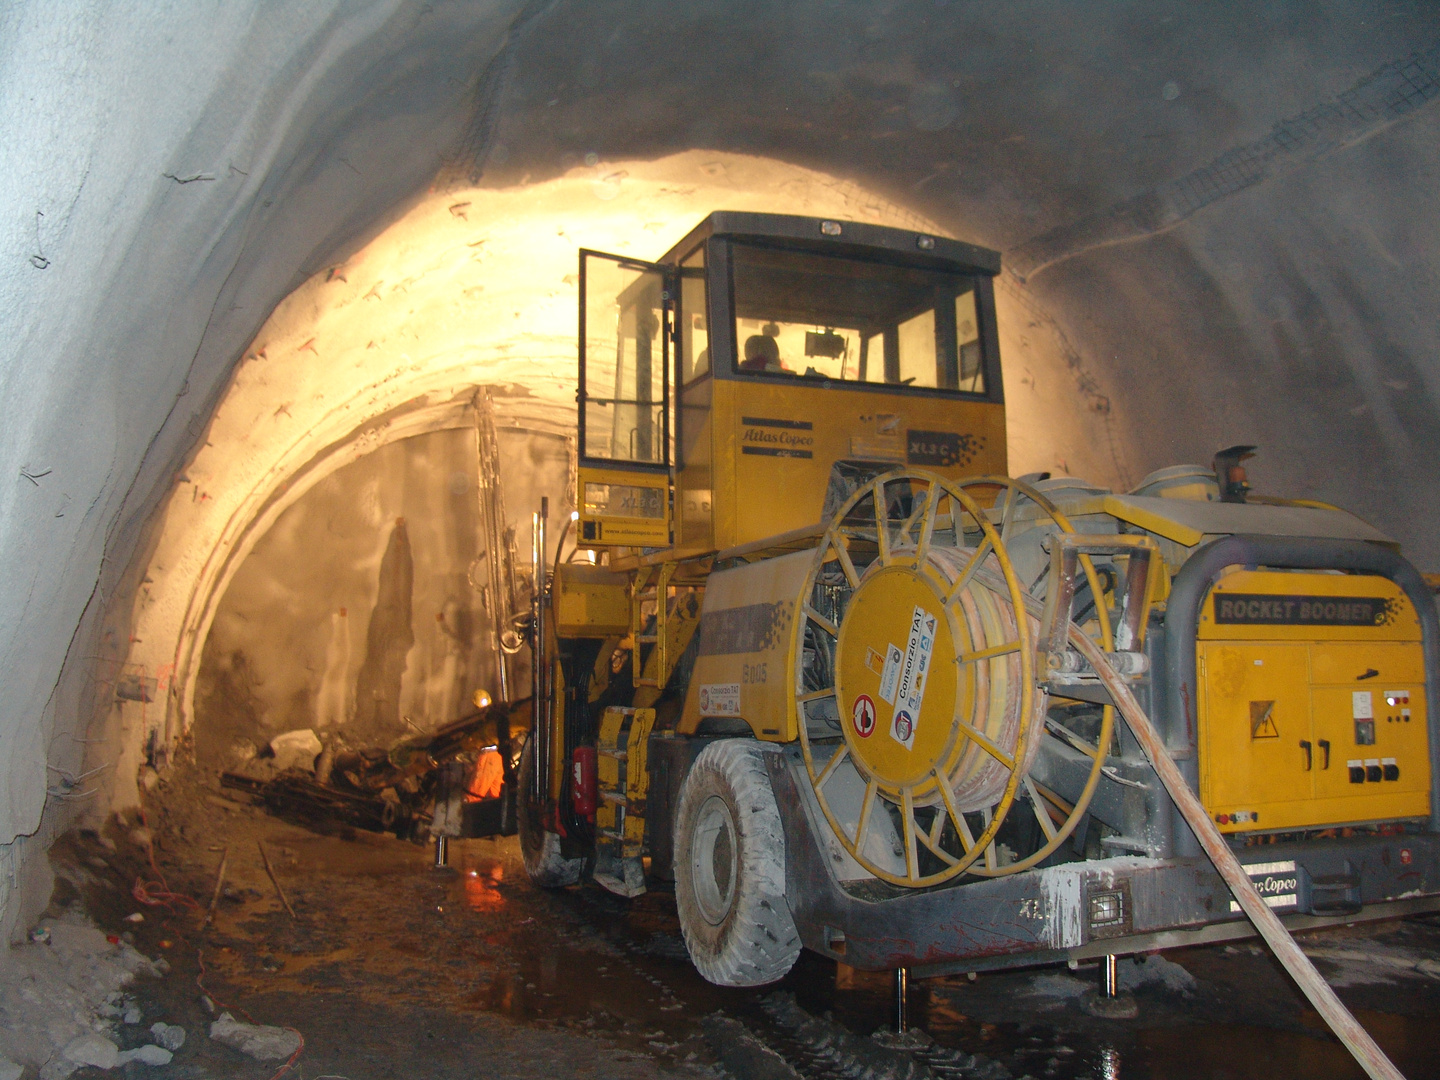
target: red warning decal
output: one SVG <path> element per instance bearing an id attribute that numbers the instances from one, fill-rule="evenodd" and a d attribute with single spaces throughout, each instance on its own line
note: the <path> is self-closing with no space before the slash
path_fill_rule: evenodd
<path id="1" fill-rule="evenodd" d="M 873 700 L 867 695 L 862 694 L 856 700 L 852 709 L 852 724 L 858 735 L 863 738 L 868 738 L 875 729 L 877 712 Z"/>

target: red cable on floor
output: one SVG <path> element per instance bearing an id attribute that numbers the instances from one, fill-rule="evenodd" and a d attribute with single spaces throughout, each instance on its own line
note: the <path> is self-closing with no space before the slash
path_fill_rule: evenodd
<path id="1" fill-rule="evenodd" d="M 147 849 L 149 862 L 157 880 L 153 882 L 146 882 L 138 875 L 131 894 L 138 902 L 151 906 L 164 906 L 173 913 L 172 902 L 177 902 L 199 911 L 199 903 L 186 894 L 174 892 L 169 887 L 155 860 L 153 835 Z M 206 988 L 202 981 L 206 971 L 203 959 L 203 950 L 197 948 L 197 960 L 200 970 L 195 980 L 197 986 L 208 1000 L 222 1009 L 237 1012 L 250 1024 L 261 1027 L 245 1009 L 222 1002 Z M 299 1046 L 287 1061 L 269 1080 L 278 1080 L 293 1068 L 306 1046 L 303 1034 L 293 1027 L 284 1026 L 283 1030 L 293 1032 L 299 1040 Z M 142 825 L 148 829 L 148 821 L 143 806 L 140 811 Z"/>
<path id="2" fill-rule="evenodd" d="M 148 861 L 157 880 L 147 882 L 139 875 L 131 891 L 134 898 L 139 902 L 148 906 L 164 906 L 173 913 L 172 903 L 179 903 L 198 911 L 200 904 L 186 894 L 171 891 L 155 860 L 153 832 L 147 848 Z M 142 825 L 148 830 L 148 820 L 142 806 L 140 813 Z"/>
<path id="3" fill-rule="evenodd" d="M 203 959 L 203 950 L 197 948 L 197 960 L 200 970 L 195 980 L 197 986 L 208 1000 L 220 1009 L 239 1013 L 251 1025 L 260 1026 L 248 1012 L 242 1008 L 225 1003 L 206 988 L 202 981 L 206 971 Z M 277 1080 L 290 1070 L 304 1051 L 306 1045 L 303 1035 L 299 1030 L 289 1026 L 284 1026 L 283 1030 L 294 1033 L 300 1041 L 299 1046 L 287 1061 L 269 1080 Z"/>
<path id="4" fill-rule="evenodd" d="M 272 1080 L 278 1080 L 293 1067 L 299 1057 L 303 1053 L 305 1046 L 305 1041 L 302 1034 L 296 1029 L 287 1026 L 285 1030 L 294 1032 L 300 1040 L 300 1045 L 291 1057 L 282 1068 L 269 1079 Z"/>

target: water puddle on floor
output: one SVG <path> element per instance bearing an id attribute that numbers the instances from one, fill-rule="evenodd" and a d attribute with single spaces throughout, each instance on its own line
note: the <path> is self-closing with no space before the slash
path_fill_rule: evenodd
<path id="1" fill-rule="evenodd" d="M 514 839 L 452 841 L 448 868 L 433 867 L 433 848 L 369 834 L 319 835 L 254 811 L 210 822 L 166 857 L 191 869 L 193 894 L 209 894 L 223 850 L 229 852 L 228 888 L 203 942 L 215 985 L 239 998 L 295 994 L 324 1011 L 351 1003 L 415 1004 L 463 1018 L 492 1013 L 531 1028 L 571 1028 L 669 1066 L 710 1059 L 704 1020 L 717 1012 L 740 1021 L 762 1041 L 797 1052 L 807 1080 L 830 1078 L 784 1024 L 788 1006 L 865 1043 L 894 1027 L 892 973 L 859 971 L 806 952 L 781 984 L 753 989 L 722 989 L 703 982 L 689 962 L 667 883 L 629 901 L 590 885 L 549 892 L 530 885 Z M 1056 968 L 914 981 L 909 1000 L 910 1022 L 947 1050 L 982 1056 L 993 1074 L 1049 1080 L 1136 1077 L 1255 1080 L 1294 1076 L 1340 1080 L 1361 1075 L 1340 1046 L 1312 1021 L 1292 986 L 1263 951 L 1244 945 L 1173 952 L 1149 971 L 1190 980 L 1183 992 L 1154 979 L 1135 991 L 1140 1016 L 1132 1021 L 1101 1020 L 1084 1013 L 1083 996 L 1095 983 L 1094 970 Z M 1440 956 L 1440 926 L 1412 922 L 1388 932 L 1391 963 L 1372 984 L 1347 986 L 1344 994 L 1410 1080 L 1440 1080 L 1434 1032 L 1440 1028 L 1440 980 L 1398 975 L 1392 965 L 1400 944 L 1417 956 Z M 1342 949 L 1352 979 L 1383 932 L 1358 930 L 1319 944 Z M 262 842 L 296 911 L 293 918 L 283 909 L 258 854 Z M 979 1066 L 934 1075 L 982 1076 Z"/>

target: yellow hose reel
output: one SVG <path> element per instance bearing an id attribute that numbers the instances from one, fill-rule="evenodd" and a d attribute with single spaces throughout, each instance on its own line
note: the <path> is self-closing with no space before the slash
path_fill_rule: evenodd
<path id="1" fill-rule="evenodd" d="M 957 483 L 928 473 L 895 471 L 878 477 L 854 493 L 834 517 L 814 553 L 794 630 L 796 716 L 803 754 L 815 798 L 843 848 L 868 872 L 895 885 L 925 888 L 961 875 L 996 876 L 1030 868 L 1056 850 L 1084 815 L 1112 741 L 1113 708 L 1105 708 L 1096 744 L 1069 738 L 1093 758 L 1089 782 L 1073 806 L 1034 782 L 1028 774 L 1044 732 L 1048 696 L 1038 684 L 1036 651 L 1043 570 L 1019 572 L 1011 555 L 1012 532 L 1074 532 L 1066 519 L 1035 488 L 1010 478 L 992 477 Z M 1023 790 L 1045 838 L 1038 850 L 1007 862 L 997 851 L 996 834 Z M 1113 648 L 1104 603 L 1095 605 L 1102 649 Z M 1088 556 L 1080 560 L 1094 597 L 1103 593 Z"/>

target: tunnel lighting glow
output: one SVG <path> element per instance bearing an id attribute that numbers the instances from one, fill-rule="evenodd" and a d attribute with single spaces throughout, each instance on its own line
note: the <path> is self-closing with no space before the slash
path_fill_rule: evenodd
<path id="1" fill-rule="evenodd" d="M 943 236 L 935 223 L 842 179 L 770 159 L 692 150 L 651 162 L 596 162 L 551 180 L 512 188 L 432 192 L 350 258 L 315 275 L 278 306 L 244 354 L 191 464 L 175 483 L 136 610 L 130 668 L 158 680 L 157 699 L 167 704 L 128 721 L 127 750 L 116 771 L 120 785 L 132 784 L 145 742 L 155 730 L 162 742 L 178 737 L 192 721 L 199 657 L 220 599 L 247 553 L 284 510 L 327 475 L 392 440 L 456 425 L 479 385 L 491 388 L 498 423 L 573 436 L 579 248 L 588 248 L 646 259 L 659 257 L 712 210 L 767 211 L 823 217 L 838 230 L 840 220 L 858 220 Z M 1009 367 L 1019 358 L 1027 379 L 1007 393 L 1013 431 L 1022 430 L 1023 458 L 1011 470 L 1066 467 L 1059 442 L 1073 460 L 1091 440 L 1069 406 L 1069 378 L 1059 349 L 1045 350 L 1044 331 L 1032 313 L 1008 320 L 1001 289 L 1002 351 Z M 135 791 L 118 790 L 118 803 L 134 802 Z M 1049 404 L 1044 424 L 1026 419 Z M 1010 323 L 1026 328 L 1022 339 L 1005 331 Z"/>
<path id="2" fill-rule="evenodd" d="M 768 159 L 694 151 L 650 162 L 595 162 L 548 181 L 509 189 L 434 190 L 350 258 L 313 276 L 278 306 L 242 357 L 193 462 L 176 481 L 137 608 L 130 663 L 157 680 L 167 708 L 136 716 L 118 772 L 120 785 L 132 784 L 151 729 L 164 741 L 178 736 L 191 721 L 199 656 L 220 599 L 241 562 L 281 512 L 327 475 L 392 440 L 451 425 L 480 385 L 494 395 L 497 422 L 565 434 L 573 433 L 579 248 L 584 247 L 649 259 L 661 255 L 713 209 L 752 210 L 834 216 L 936 233 L 936 225 L 838 178 Z M 134 802 L 134 791 L 119 790 L 118 803 Z"/>

